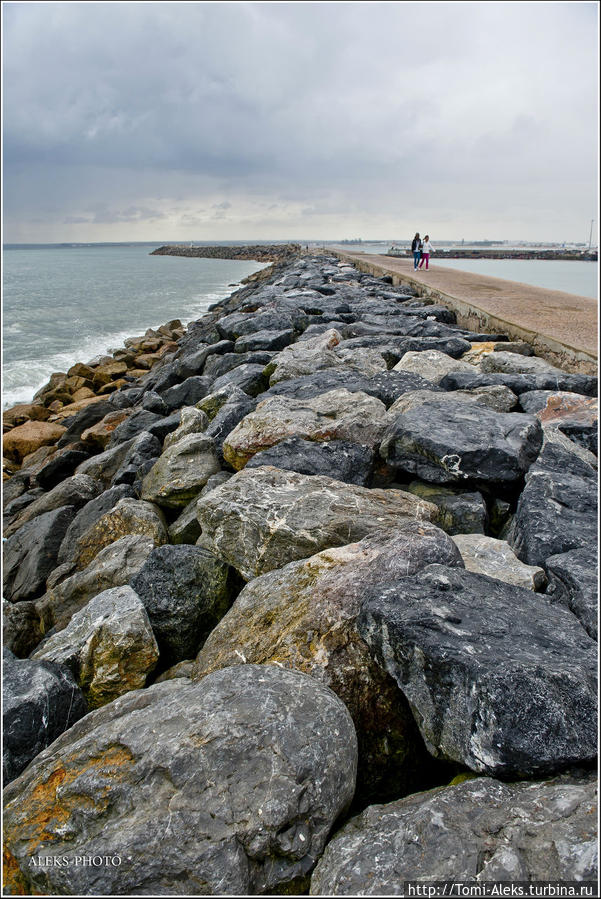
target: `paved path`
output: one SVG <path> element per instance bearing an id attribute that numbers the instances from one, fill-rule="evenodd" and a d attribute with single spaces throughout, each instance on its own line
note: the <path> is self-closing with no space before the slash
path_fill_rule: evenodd
<path id="1" fill-rule="evenodd" d="M 421 270 L 414 272 L 411 259 L 356 253 L 336 253 L 351 261 L 361 269 L 376 274 L 392 274 L 394 283 L 408 282 L 417 287 L 421 294 L 437 299 L 456 310 L 460 324 L 487 331 L 501 331 L 516 339 L 526 340 L 533 345 L 538 354 L 567 369 L 594 373 L 596 368 L 598 335 L 597 301 L 590 298 L 441 266 L 434 260 L 429 271 Z"/>

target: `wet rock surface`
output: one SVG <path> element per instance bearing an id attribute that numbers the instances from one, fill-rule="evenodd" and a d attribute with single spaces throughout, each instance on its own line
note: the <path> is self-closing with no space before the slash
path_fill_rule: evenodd
<path id="1" fill-rule="evenodd" d="M 8 893 L 301 894 L 335 827 L 373 802 L 408 803 L 382 838 L 366 810 L 365 842 L 332 844 L 332 868 L 317 868 L 312 891 L 396 892 L 401 877 L 526 880 L 594 877 L 589 832 L 582 822 L 578 765 L 591 765 L 595 750 L 595 643 L 597 631 L 597 378 L 558 370 L 500 334 L 482 334 L 459 326 L 454 312 L 417 295 L 417 289 L 366 274 L 328 254 L 285 255 L 185 327 L 177 319 L 125 341 L 123 348 L 53 375 L 33 399 L 5 412 L 3 638 L 22 679 L 17 754 L 29 767 L 10 774 L 6 863 Z M 100 706 L 75 723 L 68 715 L 49 737 L 45 679 L 51 669 L 57 711 L 66 695 Z M 121 854 L 120 868 L 31 866 L 28 860 L 64 852 Z M 466 784 L 425 794 L 469 771 L 486 774 L 479 794 Z M 561 774 L 562 793 L 535 779 Z M 26 658 L 51 652 L 61 664 Z"/>

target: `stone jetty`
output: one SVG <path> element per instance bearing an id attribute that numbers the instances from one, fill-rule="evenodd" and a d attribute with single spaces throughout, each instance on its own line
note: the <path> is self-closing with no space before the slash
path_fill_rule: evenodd
<path id="1" fill-rule="evenodd" d="M 165 255 L 201 258 L 210 258 L 248 260 L 252 260 L 260 262 L 276 262 L 291 258 L 300 252 L 300 245 L 296 244 L 255 245 L 221 246 L 203 246 L 174 244 L 162 246 L 153 251 L 150 255 Z"/>
<path id="2" fill-rule="evenodd" d="M 573 881 L 596 882 L 597 593 L 597 379 L 592 374 L 565 371 L 536 356 L 529 344 L 459 326 L 453 311 L 418 293 L 415 285 L 375 276 L 331 255 L 289 252 L 186 328 L 177 320 L 129 341 L 121 350 L 54 375 L 33 400 L 4 413 L 4 863 L 6 895 L 404 895 L 406 881 Z"/>

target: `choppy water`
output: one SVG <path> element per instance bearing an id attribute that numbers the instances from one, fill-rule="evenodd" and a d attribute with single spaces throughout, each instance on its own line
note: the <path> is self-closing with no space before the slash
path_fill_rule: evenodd
<path id="1" fill-rule="evenodd" d="M 30 400 L 54 371 L 65 371 L 77 361 L 85 361 L 122 345 L 125 338 L 142 334 L 148 327 L 156 327 L 177 317 L 185 324 L 201 316 L 212 303 L 231 294 L 242 278 L 265 266 L 254 262 L 149 255 L 155 245 L 134 244 L 113 246 L 5 248 L 3 254 L 3 408 Z"/>

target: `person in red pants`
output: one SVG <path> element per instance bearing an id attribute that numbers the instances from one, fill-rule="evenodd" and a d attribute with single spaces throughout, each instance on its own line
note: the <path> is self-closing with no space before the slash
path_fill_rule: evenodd
<path id="1" fill-rule="evenodd" d="M 425 260 L 425 269 L 428 270 L 429 266 L 429 261 L 430 253 L 434 251 L 433 247 L 429 240 L 429 235 L 425 235 L 423 241 L 422 252 L 422 256 L 418 268 L 421 269 Z"/>

